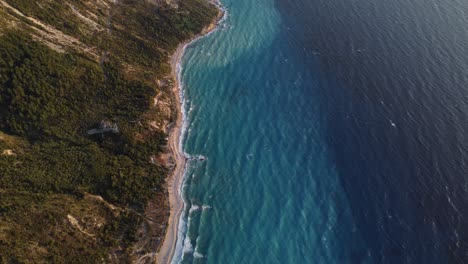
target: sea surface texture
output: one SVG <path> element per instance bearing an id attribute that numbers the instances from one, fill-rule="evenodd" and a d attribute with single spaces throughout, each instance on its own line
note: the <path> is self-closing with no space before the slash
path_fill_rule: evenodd
<path id="1" fill-rule="evenodd" d="M 187 48 L 182 64 L 181 77 L 185 97 L 186 131 L 182 147 L 191 158 L 187 167 L 183 191 L 187 205 L 182 220 L 175 263 L 468 263 L 468 2 L 460 0 L 441 1 L 437 0 L 224 0 L 228 14 L 217 32 L 195 42 Z"/>

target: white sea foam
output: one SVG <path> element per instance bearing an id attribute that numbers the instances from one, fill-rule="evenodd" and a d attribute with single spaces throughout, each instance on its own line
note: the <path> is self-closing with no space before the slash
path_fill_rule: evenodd
<path id="1" fill-rule="evenodd" d="M 188 218 L 186 222 L 184 218 L 185 214 L 181 214 L 179 220 L 179 225 L 178 227 L 176 247 L 172 259 L 171 264 L 178 264 L 182 259 L 183 253 L 186 246 L 184 240 L 185 240 L 187 228 L 189 224 L 190 220 L 190 218 Z M 183 179 L 182 183 L 179 187 L 178 193 L 180 194 L 184 203 L 184 209 L 183 211 L 185 212 L 187 208 L 187 203 L 186 203 L 184 198 L 183 197 L 183 189 L 185 188 L 186 184 L 187 174 L 188 172 L 185 167 L 182 175 Z"/>
<path id="2" fill-rule="evenodd" d="M 182 257 L 183 244 L 183 240 L 179 238 L 183 238 L 185 233 L 186 228 L 186 224 L 182 217 L 179 222 L 178 231 L 177 237 L 178 237 L 175 250 L 174 252 L 174 256 L 172 258 L 171 264 L 175 264 L 179 263 Z"/>
<path id="3" fill-rule="evenodd" d="M 197 237 L 196 242 L 196 243 L 193 255 L 194 258 L 203 258 L 205 257 L 201 252 L 200 254 L 199 245 L 199 241 L 200 237 Z"/>
<path id="4" fill-rule="evenodd" d="M 211 206 L 207 205 L 203 205 L 202 208 L 202 210 L 207 210 L 213 208 Z"/>
<path id="5" fill-rule="evenodd" d="M 193 247 L 191 241 L 189 237 L 186 237 L 184 241 L 183 251 L 184 255 L 186 253 L 192 253 L 193 251 Z"/>
<path id="6" fill-rule="evenodd" d="M 184 89 L 182 81 L 182 69 L 181 60 L 176 64 L 176 76 L 179 86 L 179 97 L 181 109 L 182 123 L 181 131 L 179 137 L 179 152 L 183 154 L 185 158 L 190 159 L 191 155 L 187 153 L 183 150 L 183 144 L 188 128 L 189 123 L 188 120 L 186 106 L 186 102 Z M 174 264 L 179 263 L 182 259 L 184 253 L 194 251 L 189 238 L 186 235 L 186 231 L 190 221 L 190 216 L 188 216 L 188 222 L 184 221 L 185 214 L 181 214 L 179 222 L 176 247 L 171 263 Z M 187 163 L 183 173 L 183 182 L 179 188 L 179 193 L 181 196 L 184 203 L 184 211 L 186 211 L 187 204 L 185 201 L 183 193 L 187 178 Z M 183 47 L 181 57 L 185 54 L 186 48 L 196 42 L 203 37 L 210 35 L 220 29 L 217 26 L 216 29 L 207 34 L 194 39 Z M 227 9 L 223 7 L 221 3 L 218 1 L 218 6 L 223 13 L 223 16 L 218 23 L 218 25 L 224 22 L 227 17 Z"/>
<path id="7" fill-rule="evenodd" d="M 190 207 L 189 213 L 191 213 L 200 209 L 201 208 L 197 205 L 192 204 L 191 209 Z"/>
<path id="8" fill-rule="evenodd" d="M 193 255 L 194 258 L 204 258 L 205 256 L 200 253 L 195 251 Z"/>
<path id="9" fill-rule="evenodd" d="M 197 155 L 196 158 L 198 161 L 205 161 L 207 158 L 203 155 Z"/>

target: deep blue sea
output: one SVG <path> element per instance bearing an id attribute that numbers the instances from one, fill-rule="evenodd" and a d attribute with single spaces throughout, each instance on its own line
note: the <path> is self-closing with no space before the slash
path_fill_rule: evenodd
<path id="1" fill-rule="evenodd" d="M 187 155 L 207 157 L 202 161 L 193 158 L 187 167 L 183 189 L 186 202 L 175 263 L 468 263 L 468 2 L 460 0 L 222 0 L 228 14 L 218 31 L 191 44 L 183 57 L 181 75 L 188 124 L 182 146 Z"/>

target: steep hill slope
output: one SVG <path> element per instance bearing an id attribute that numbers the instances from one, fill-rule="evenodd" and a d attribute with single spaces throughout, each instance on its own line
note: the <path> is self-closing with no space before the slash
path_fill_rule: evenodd
<path id="1" fill-rule="evenodd" d="M 175 116 L 171 91 L 173 79 L 170 75 L 169 57 L 179 44 L 200 32 L 217 14 L 216 8 L 204 0 L 156 1 L 130 0 L 70 0 L 58 1 L 0 0 L 0 263 L 36 263 L 47 262 L 70 263 L 129 262 L 146 253 L 155 250 L 163 234 L 168 212 L 165 190 L 163 184 L 170 169 L 170 162 L 162 163 L 159 157 L 165 153 L 167 130 Z M 117 129 L 106 130 L 109 126 Z"/>

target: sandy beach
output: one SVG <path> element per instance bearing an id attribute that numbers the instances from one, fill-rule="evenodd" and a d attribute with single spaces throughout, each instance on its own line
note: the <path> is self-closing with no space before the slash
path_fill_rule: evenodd
<path id="1" fill-rule="evenodd" d="M 222 18 L 223 14 L 221 8 L 217 18 L 198 35 L 192 39 L 179 45 L 176 51 L 171 57 L 171 63 L 172 75 L 175 81 L 174 83 L 173 92 L 175 97 L 177 112 L 177 119 L 175 125 L 169 135 L 169 147 L 173 155 L 175 162 L 175 168 L 171 176 L 168 178 L 167 183 L 170 207 L 170 214 L 165 237 L 163 243 L 159 249 L 156 258 L 157 263 L 162 264 L 166 264 L 171 263 L 176 247 L 179 222 L 180 217 L 184 207 L 184 203 L 181 192 L 181 187 L 183 180 L 184 171 L 187 160 L 182 151 L 180 144 L 180 137 L 182 132 L 183 124 L 182 105 L 180 95 L 180 87 L 178 77 L 178 67 L 184 53 L 185 47 L 195 40 L 215 30 L 217 26 L 218 21 Z"/>

